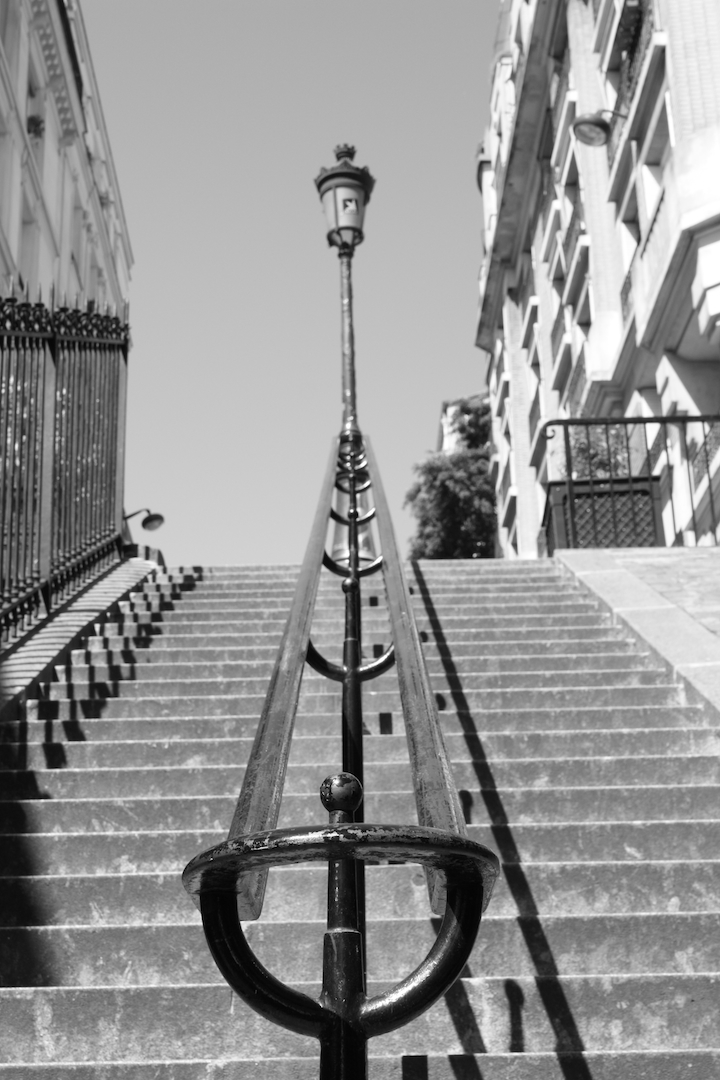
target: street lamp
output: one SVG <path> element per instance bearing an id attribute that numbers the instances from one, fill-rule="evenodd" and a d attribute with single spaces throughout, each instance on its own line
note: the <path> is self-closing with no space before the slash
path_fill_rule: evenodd
<path id="1" fill-rule="evenodd" d="M 329 228 L 327 235 L 329 245 L 337 247 L 341 268 L 342 360 L 342 383 L 343 421 L 341 433 L 341 452 L 345 444 L 360 445 L 361 438 L 357 420 L 352 299 L 351 263 L 355 248 L 363 239 L 363 224 L 365 208 L 370 199 L 375 182 L 367 167 L 361 168 L 353 164 L 355 148 L 344 143 L 335 149 L 337 164 L 329 169 L 322 168 L 315 183 L 323 205 Z"/>
<path id="2" fill-rule="evenodd" d="M 164 523 L 164 517 L 160 514 L 152 512 L 147 508 L 143 508 L 129 514 L 124 515 L 123 519 L 125 522 L 141 513 L 148 515 L 142 520 L 141 524 L 142 528 L 148 531 L 153 531 L 161 527 Z"/>
<path id="3" fill-rule="evenodd" d="M 607 116 L 616 116 L 625 119 L 628 115 L 612 110 L 600 110 L 591 114 L 583 114 L 576 118 L 572 125 L 575 136 L 578 140 L 588 146 L 599 147 L 607 144 L 611 136 L 612 128 Z"/>

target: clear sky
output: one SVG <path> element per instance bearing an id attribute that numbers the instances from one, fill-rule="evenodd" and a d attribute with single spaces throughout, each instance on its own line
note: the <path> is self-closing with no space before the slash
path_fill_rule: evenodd
<path id="1" fill-rule="evenodd" d="M 474 347 L 481 240 L 481 204 L 475 181 L 475 155 L 488 115 L 489 69 L 496 26 L 497 0 L 94 0 L 81 0 L 135 257 L 131 293 L 131 348 L 126 510 L 147 506 L 167 517 L 161 531 L 146 535 L 134 521 L 135 539 L 160 545 L 169 564 L 296 562 L 302 557 L 330 445 L 340 426 L 340 333 L 338 259 L 325 242 L 324 220 L 313 181 L 320 167 L 334 164 L 333 146 L 348 141 L 357 147 L 356 164 L 369 166 L 377 182 L 365 220 L 365 241 L 353 259 L 359 421 L 375 447 L 402 551 L 414 527 L 401 502 L 413 479 L 412 465 L 436 445 L 441 402 L 483 389 L 482 354 Z"/>

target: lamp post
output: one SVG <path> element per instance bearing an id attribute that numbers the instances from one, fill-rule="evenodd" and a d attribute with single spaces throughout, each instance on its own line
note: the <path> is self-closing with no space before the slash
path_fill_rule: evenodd
<path id="1" fill-rule="evenodd" d="M 361 450 L 362 442 L 357 416 L 352 280 L 351 268 L 355 247 L 364 239 L 363 228 L 365 210 L 376 182 L 367 168 L 354 165 L 355 148 L 344 143 L 335 148 L 336 165 L 328 169 L 322 168 L 315 182 L 325 212 L 328 228 L 327 239 L 330 246 L 338 249 L 341 275 L 342 406 L 343 410 L 340 444 L 341 457 Z M 358 532 L 358 558 L 361 563 L 371 563 L 376 555 L 369 527 L 360 525 Z M 333 538 L 332 556 L 338 563 L 349 562 L 349 540 L 346 529 L 338 525 Z M 368 509 L 364 492 L 358 492 L 358 509 L 361 514 Z M 347 517 L 347 495 L 341 493 L 337 507 Z"/>
<path id="2" fill-rule="evenodd" d="M 335 148 L 337 164 L 329 169 L 322 168 L 315 183 L 323 205 L 329 228 L 327 235 L 329 245 L 338 248 L 341 271 L 342 365 L 342 388 L 343 418 L 340 443 L 360 444 L 360 432 L 357 421 L 351 267 L 355 247 L 363 240 L 363 224 L 365 208 L 370 199 L 375 182 L 367 167 L 354 166 L 355 147 L 344 144 Z"/>

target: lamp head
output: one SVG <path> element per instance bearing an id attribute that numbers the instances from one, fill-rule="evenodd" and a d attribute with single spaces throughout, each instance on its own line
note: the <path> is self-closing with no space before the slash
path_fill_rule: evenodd
<path id="1" fill-rule="evenodd" d="M 363 225 L 365 208 L 370 199 L 375 182 L 367 167 L 354 166 L 355 148 L 346 144 L 335 147 L 336 165 L 328 169 L 322 168 L 315 181 L 328 224 L 327 240 L 330 245 L 338 247 L 343 252 L 351 252 L 363 239 Z"/>
<path id="2" fill-rule="evenodd" d="M 155 513 L 149 513 L 146 517 L 142 519 L 141 524 L 142 528 L 148 531 L 153 531 L 161 527 L 164 523 L 164 518 L 161 514 Z"/>
<path id="3" fill-rule="evenodd" d="M 601 112 L 589 114 L 584 114 L 576 118 L 572 125 L 575 136 L 580 142 L 593 147 L 599 147 L 607 144 L 611 135 L 611 126 L 609 122 Z"/>

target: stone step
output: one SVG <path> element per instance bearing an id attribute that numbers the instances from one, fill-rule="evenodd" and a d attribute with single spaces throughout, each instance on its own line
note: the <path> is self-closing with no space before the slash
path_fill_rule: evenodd
<path id="1" fill-rule="evenodd" d="M 627 867 L 652 861 L 704 861 L 717 859 L 718 820 L 666 820 L 623 822 L 559 822 L 487 826 L 469 825 L 468 835 L 496 851 L 505 863 L 519 863 L 521 855 L 519 892 L 524 889 L 522 868 L 526 862 L 592 863 L 614 861 Z M 176 830 L 58 833 L 0 836 L 0 879 L 32 875 L 179 873 L 193 856 L 223 841 L 227 835 L 228 820 L 224 818 L 221 828 Z"/>
<path id="2" fill-rule="evenodd" d="M 629 869 L 611 864 L 523 864 L 523 872 L 529 885 L 513 894 L 501 877 L 492 900 L 494 915 L 532 914 L 536 903 L 542 903 L 544 915 L 595 914 L 625 914 L 630 910 L 649 911 L 717 911 L 717 893 L 713 890 L 720 874 L 720 863 L 640 863 Z M 195 909 L 178 885 L 177 875 L 132 874 L 0 879 L 0 925 L 88 925 L 119 924 L 124 921 L 157 924 L 197 921 Z M 288 868 L 271 873 L 263 911 L 263 921 L 316 920 L 325 918 L 327 894 L 327 874 L 324 866 Z M 427 920 L 429 915 L 424 875 L 417 866 L 368 867 L 368 890 L 372 895 L 373 917 L 380 919 L 404 916 Z"/>
<path id="3" fill-rule="evenodd" d="M 552 1052 L 560 1039 L 561 1045 L 604 1053 L 611 1051 L 677 1051 L 701 1045 L 717 1045 L 720 1034 L 720 1015 L 717 1008 L 718 980 L 711 975 L 621 976 L 600 976 L 510 980 L 494 977 L 466 977 L 459 981 L 454 992 L 409 1026 L 374 1040 L 370 1047 L 376 1055 L 402 1054 L 409 1045 L 417 1055 L 427 1050 L 449 1054 L 476 1052 L 505 1053 L 517 1033 L 517 1017 L 521 1015 L 525 1053 Z M 0 1002 L 5 1020 L 0 1033 L 0 1061 L 44 1063 L 51 1056 L 58 1061 L 142 1060 L 149 1046 L 160 1061 L 206 1056 L 209 1045 L 217 1059 L 307 1055 L 315 1043 L 276 1027 L 242 1006 L 224 985 L 172 987 L 128 987 L 9 989 L 0 990 Z M 458 1020 L 472 1016 L 470 1027 L 458 1035 Z M 312 994 L 316 987 L 305 984 L 300 987 Z M 370 985 L 370 994 L 387 987 Z"/>
<path id="4" fill-rule="evenodd" d="M 595 1080 L 715 1080 L 720 1073 L 720 1051 L 687 1051 L 567 1054 L 557 1053 L 407 1054 L 379 1057 L 374 1054 L 372 1040 L 369 1045 L 369 1075 L 372 1080 L 479 1080 L 558 1080 L 589 1075 Z M 233 1056 L 232 1060 L 103 1062 L 18 1066 L 0 1064 L 0 1080 L 209 1080 L 235 1080 L 251 1073 L 255 1080 L 318 1080 L 319 1057 L 314 1056 L 250 1059 Z"/>
<path id="5" fill-rule="evenodd" d="M 134 668 L 128 667 L 124 677 L 122 671 L 103 672 L 95 668 L 73 669 L 68 677 L 67 669 L 58 669 L 59 681 L 47 684 L 47 695 L 50 700 L 120 697 L 127 698 L 152 696 L 161 697 L 184 693 L 196 695 L 212 690 L 217 694 L 265 695 L 272 669 L 256 673 L 248 672 L 243 665 L 216 665 L 214 670 L 195 670 L 179 663 L 174 674 L 170 665 L 142 670 L 140 678 Z M 673 687 L 664 669 L 649 669 L 638 666 L 619 669 L 597 671 L 586 668 L 547 672 L 540 671 L 518 672 L 509 680 L 507 673 L 463 672 L 462 685 L 466 693 L 481 691 L 558 690 L 580 687 L 584 690 L 655 686 Z M 302 693 L 319 697 L 334 685 L 325 678 L 309 669 L 303 674 Z M 363 696 L 371 702 L 382 686 L 385 693 L 392 693 L 396 677 L 392 671 L 390 675 L 369 683 Z M 441 673 L 435 672 L 434 687 L 438 693 L 448 693 L 448 683 Z"/>
<path id="6" fill-rule="evenodd" d="M 79 770 L 67 768 L 26 773 L 6 772 L 2 778 L 6 800 L 0 804 L 0 826 L 5 834 L 27 832 L 119 831 L 132 828 L 188 830 L 195 828 L 228 827 L 244 773 L 240 767 L 187 768 L 175 767 Z M 516 787 L 497 790 L 479 788 L 474 777 L 467 776 L 466 814 L 474 824 L 501 820 L 504 813 L 515 825 L 542 822 L 604 822 L 682 820 L 720 820 L 720 786 L 712 783 L 658 784 L 654 786 Z M 286 793 L 282 800 L 279 828 L 326 823 L 319 797 L 320 784 L 329 773 L 327 766 L 301 766 L 306 793 Z M 367 767 L 364 812 L 366 821 L 417 824 L 414 795 L 409 789 L 394 791 L 373 789 L 372 778 L 377 766 Z"/>
<path id="7" fill-rule="evenodd" d="M 516 747 L 517 756 L 506 758 L 493 753 L 490 767 L 483 749 L 465 746 L 455 738 L 449 750 L 458 787 L 471 787 L 483 778 L 483 771 L 490 768 L 497 787 L 547 787 L 636 786 L 692 782 L 703 784 L 720 782 L 720 760 L 715 753 L 704 755 L 662 754 L 625 756 L 523 757 Z M 22 777 L 25 770 L 34 770 L 39 785 L 45 787 L 45 771 L 132 768 L 184 767 L 194 770 L 217 767 L 219 762 L 245 764 L 252 748 L 252 739 L 175 739 L 152 741 L 142 739 L 111 742 L 78 741 L 55 744 L 22 744 L 0 743 L 0 775 L 10 783 L 10 794 L 15 777 Z M 411 787 L 406 739 L 401 735 L 367 739 L 365 757 L 366 786 L 370 791 Z M 306 792 L 311 781 L 302 778 L 308 766 L 327 775 L 337 770 L 341 754 L 340 731 L 322 740 L 297 738 L 292 747 L 287 783 L 288 793 Z M 22 756 L 24 771 L 14 771 Z"/>
<path id="8" fill-rule="evenodd" d="M 266 693 L 240 694 L 229 680 L 225 685 L 208 680 L 208 692 L 202 693 L 199 684 L 190 682 L 187 693 L 178 694 L 179 684 L 160 682 L 154 685 L 149 682 L 123 685 L 123 698 L 113 697 L 110 691 L 106 697 L 67 699 L 67 687 L 54 683 L 49 685 L 50 701 L 38 702 L 38 716 L 54 718 L 53 707 L 73 706 L 75 713 L 93 715 L 93 707 L 102 715 L 209 715 L 216 711 L 260 717 Z M 588 707 L 609 708 L 636 705 L 640 707 L 683 705 L 681 688 L 670 684 L 652 686 L 586 687 L 579 685 L 562 688 L 511 688 L 465 691 L 462 695 L 463 705 L 478 713 L 501 709 L 519 710 L 534 709 L 539 711 Z M 321 693 L 302 691 L 301 712 L 312 713 L 337 711 L 340 707 L 341 690 L 331 688 Z M 399 691 L 376 692 L 371 689 L 363 693 L 363 708 L 369 713 L 398 708 Z M 450 707 L 449 697 L 438 692 L 438 708 L 442 711 Z M 28 717 L 34 712 L 28 702 Z"/>
<path id="9" fill-rule="evenodd" d="M 193 674 L 202 667 L 210 673 L 222 673 L 223 666 L 228 665 L 241 674 L 265 674 L 269 680 L 277 650 L 271 646 L 230 646 L 215 648 L 203 646 L 178 648 L 158 644 L 141 650 L 101 648 L 74 650 L 64 668 L 57 668 L 67 679 L 67 673 L 92 667 L 95 678 L 133 677 L 138 666 L 143 665 L 156 676 L 160 674 L 166 677 L 179 673 L 180 665 L 189 667 Z M 571 670 L 613 671 L 620 669 L 646 669 L 661 670 L 661 666 L 647 653 L 638 652 L 628 655 L 627 650 L 595 651 L 588 648 L 587 652 L 568 652 L 546 655 L 541 654 L 487 655 L 471 657 L 463 668 L 463 683 L 472 674 L 501 673 L 509 675 L 531 671 L 556 672 Z M 425 649 L 427 667 L 431 676 L 444 674 L 446 666 L 437 650 L 427 645 Z M 304 679 L 310 676 L 312 669 L 306 668 Z"/>
<path id="10" fill-rule="evenodd" d="M 140 644 L 159 639 L 172 639 L 175 646 L 183 647 L 185 637 L 193 639 L 197 643 L 215 645 L 272 642 L 277 650 L 285 620 L 263 623 L 262 630 L 249 628 L 244 624 L 223 625 L 223 621 L 174 620 L 172 624 L 149 619 L 120 621 L 94 625 L 94 640 L 104 643 L 109 633 L 110 639 Z M 542 649 L 552 651 L 551 646 L 556 642 L 600 642 L 615 641 L 621 643 L 626 641 L 621 630 L 611 625 L 566 626 L 561 623 L 548 627 L 539 626 L 528 628 L 521 624 L 493 629 L 467 620 L 465 625 L 448 632 L 438 644 L 444 652 L 455 654 L 460 647 L 470 644 L 474 655 L 492 645 L 497 647 L 506 643 L 538 646 Z M 363 642 L 372 642 L 378 633 L 382 634 L 381 640 L 389 639 L 389 628 L 387 624 L 375 628 L 368 626 L 367 619 L 363 625 Z M 327 622 L 327 629 L 314 627 L 312 635 L 313 641 L 338 641 L 335 625 Z M 420 640 L 434 642 L 435 636 L 430 629 L 420 629 Z"/>
<path id="11" fill-rule="evenodd" d="M 440 715 L 445 734 L 463 733 L 476 738 L 479 722 L 483 733 L 510 731 L 515 727 L 525 731 L 630 728 L 704 727 L 713 728 L 717 726 L 713 716 L 699 707 L 630 705 L 606 707 L 572 707 L 476 709 L 474 713 L 450 710 L 446 699 Z M 200 718 L 231 719 L 241 725 L 238 736 L 254 735 L 262 703 L 260 698 L 255 711 L 248 710 L 247 716 L 238 708 L 237 699 L 228 697 L 214 698 L 205 697 L 173 701 L 153 699 L 129 700 L 114 699 L 83 701 L 28 701 L 26 708 L 28 722 L 57 722 L 69 724 L 78 738 L 82 736 L 82 725 L 85 720 L 102 718 L 118 720 L 165 718 L 169 719 Z M 334 727 L 340 714 L 336 709 L 326 714 L 298 715 L 296 725 L 297 734 L 320 735 Z M 377 710 L 365 707 L 364 723 L 374 732 L 379 714 L 386 711 L 378 706 Z"/>
<path id="12" fill-rule="evenodd" d="M 234 618 L 244 618 L 251 612 L 261 619 L 289 613 L 290 599 L 272 596 L 249 598 L 227 596 L 222 598 L 187 594 L 175 599 L 137 594 L 129 600 L 120 602 L 117 607 L 123 615 L 148 611 L 153 612 L 217 617 L 214 613 L 223 612 Z M 526 596 L 512 599 L 498 597 L 494 602 L 483 600 L 482 607 L 484 617 L 527 615 L 533 617 L 563 614 L 572 615 L 595 615 L 602 611 L 595 602 L 582 597 Z M 476 617 L 479 605 L 473 597 L 464 596 L 465 603 L 448 600 L 435 606 L 436 614 L 444 623 L 446 619 L 458 616 L 469 618 Z M 334 617 L 341 621 L 344 611 L 344 595 L 338 590 L 337 596 L 318 597 L 314 620 Z M 364 618 L 384 610 L 380 605 L 369 605 L 366 598 L 361 607 Z M 424 610 L 417 604 L 416 617 L 421 618 Z"/>
<path id="13" fill-rule="evenodd" d="M 579 976 L 661 974 L 691 975 L 716 970 L 720 961 L 720 913 L 658 914 L 564 917 L 520 917 L 486 916 L 468 964 L 474 973 L 509 978 L 531 977 L 541 968 L 561 970 L 564 978 Z M 197 913 L 196 925 L 59 927 L 7 928 L 0 930 L 0 986 L 146 986 L 223 983 L 223 977 L 211 958 Z M 245 926 L 246 939 L 261 962 L 286 983 L 321 981 L 325 919 L 305 923 L 294 919 L 288 922 L 254 922 Z M 416 920 L 399 917 L 388 920 L 368 919 L 367 972 L 370 981 L 396 982 L 408 974 L 430 950 L 437 936 L 430 919 Z M 42 964 L 28 963 L 28 957 L 42 957 Z"/>
<path id="14" fill-rule="evenodd" d="M 632 863 L 600 862 L 524 862 L 518 867 L 508 865 L 495 887 L 490 910 L 494 916 L 532 916 L 540 908 L 543 918 L 576 915 L 626 915 L 632 912 L 659 913 L 717 912 L 720 892 L 720 860 L 710 861 L 641 861 Z M 197 910 L 179 885 L 178 870 L 166 874 L 144 873 L 42 875 L 27 877 L 0 877 L 0 926 L 84 925 L 89 926 L 136 924 L 144 925 L 197 924 Z M 262 913 L 263 922 L 324 919 L 327 902 L 327 870 L 323 865 L 284 868 L 271 870 Z M 427 920 L 429 913 L 425 875 L 417 865 L 367 866 L 368 893 L 372 895 L 372 914 L 375 919 L 410 917 Z"/>
<path id="15" fill-rule="evenodd" d="M 720 731 L 712 727 L 613 729 L 592 728 L 562 731 L 488 730 L 483 726 L 482 740 L 470 731 L 466 735 L 457 731 L 445 733 L 445 742 L 451 757 L 458 761 L 467 752 L 473 760 L 500 758 L 595 757 L 649 755 L 702 756 L 720 753 Z M 21 761 L 24 768 L 35 768 L 38 761 L 49 768 L 53 754 L 63 758 L 57 743 L 98 744 L 144 740 L 166 744 L 186 740 L 245 739 L 249 748 L 254 737 L 255 720 L 225 716 L 200 718 L 110 719 L 105 718 L 58 721 L 7 722 L 2 728 L 6 745 L 15 742 L 16 764 Z M 407 747 L 402 716 L 397 712 L 383 713 L 381 741 L 375 738 L 379 733 L 380 714 L 365 715 L 364 722 L 372 737 L 365 742 L 365 760 L 407 760 Z M 293 747 L 293 762 L 318 760 L 327 745 L 327 735 L 303 734 L 308 728 L 308 718 L 299 718 Z M 0 752 L 11 755 L 10 749 Z"/>
<path id="16" fill-rule="evenodd" d="M 277 652 L 278 641 L 272 636 L 248 633 L 239 635 L 214 633 L 209 640 L 202 636 L 183 635 L 180 639 L 158 633 L 137 638 L 108 634 L 88 638 L 84 650 L 76 650 L 81 657 L 91 663 L 97 653 L 107 654 L 120 661 L 151 661 L 153 657 L 167 655 L 169 659 L 192 659 L 197 652 L 203 657 L 263 659 L 270 658 L 273 663 Z M 649 654 L 634 650 L 632 642 L 618 635 L 559 639 L 552 637 L 518 640 L 489 640 L 483 643 L 481 651 L 472 641 L 452 641 L 451 645 L 442 647 L 424 631 L 424 653 L 429 663 L 433 658 L 469 658 L 474 666 L 495 662 L 511 664 L 516 656 L 533 660 L 541 666 L 545 659 L 549 665 L 566 663 L 565 656 L 586 657 L 622 656 L 645 657 Z M 608 628 L 608 634 L 613 634 L 613 628 Z"/>

